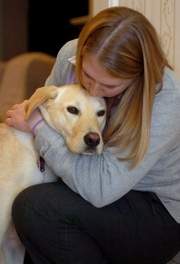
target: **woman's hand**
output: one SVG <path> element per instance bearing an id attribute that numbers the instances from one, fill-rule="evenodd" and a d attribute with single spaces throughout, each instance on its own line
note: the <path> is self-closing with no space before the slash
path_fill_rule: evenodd
<path id="1" fill-rule="evenodd" d="M 23 103 L 14 105 L 11 109 L 7 111 L 6 115 L 7 117 L 5 121 L 6 124 L 15 128 L 22 131 L 27 132 L 31 132 L 34 134 L 35 134 L 35 130 L 37 127 L 38 126 L 44 122 L 44 120 L 39 110 L 40 109 L 35 109 L 31 114 L 28 120 L 25 120 L 25 108 L 28 101 L 26 99 Z"/>
<path id="2" fill-rule="evenodd" d="M 27 121 L 25 119 L 25 108 L 27 101 L 26 99 L 23 103 L 13 105 L 12 108 L 8 110 L 6 114 L 6 118 L 5 122 L 6 124 L 15 128 L 22 131 L 27 132 L 31 132 L 31 130 L 29 126 Z"/>

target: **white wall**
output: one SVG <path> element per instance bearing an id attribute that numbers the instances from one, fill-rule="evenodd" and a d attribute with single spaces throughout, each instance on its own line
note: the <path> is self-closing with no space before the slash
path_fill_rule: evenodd
<path id="1" fill-rule="evenodd" d="M 92 15 L 94 15 L 100 11 L 101 10 L 107 7 L 108 7 L 108 0 L 89 0 L 93 3 L 91 3 L 92 7 Z"/>

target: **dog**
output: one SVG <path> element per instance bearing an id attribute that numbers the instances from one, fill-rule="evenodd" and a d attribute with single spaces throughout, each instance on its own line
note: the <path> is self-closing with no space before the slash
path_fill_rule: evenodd
<path id="1" fill-rule="evenodd" d="M 104 99 L 90 96 L 87 91 L 77 84 L 72 84 L 59 87 L 53 86 L 47 86 L 37 89 L 27 102 L 25 110 L 27 119 L 35 109 L 39 108 L 43 117 L 50 127 L 63 136 L 69 150 L 75 153 L 88 154 L 102 154 L 103 146 L 102 132 L 105 126 L 106 120 L 106 105 Z M 17 237 L 13 228 L 11 216 L 11 210 L 12 204 L 15 198 L 22 190 L 31 185 L 46 182 L 54 181 L 56 179 L 49 177 L 41 172 L 37 165 L 40 158 L 34 147 L 33 135 L 30 133 L 22 132 L 3 123 L 0 126 L 0 147 L 1 151 L 0 160 L 0 244 L 0 264 L 19 264 L 23 263 L 24 249 Z"/>

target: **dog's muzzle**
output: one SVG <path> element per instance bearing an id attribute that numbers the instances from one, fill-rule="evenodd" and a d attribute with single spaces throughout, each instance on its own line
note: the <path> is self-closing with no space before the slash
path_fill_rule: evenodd
<path id="1" fill-rule="evenodd" d="M 84 141 L 88 148 L 93 149 L 97 147 L 100 143 L 100 137 L 98 133 L 92 132 L 90 132 L 84 136 Z"/>

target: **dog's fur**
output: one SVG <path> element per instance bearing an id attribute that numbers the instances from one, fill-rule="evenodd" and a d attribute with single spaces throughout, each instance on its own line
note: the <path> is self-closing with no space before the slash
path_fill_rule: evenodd
<path id="1" fill-rule="evenodd" d="M 38 107 L 47 123 L 59 133 L 63 136 L 68 147 L 72 152 L 79 153 L 94 153 L 101 154 L 103 147 L 103 143 L 101 133 L 105 124 L 106 115 L 105 103 L 103 99 L 89 96 L 87 92 L 78 85 L 66 85 L 61 87 L 50 86 L 39 88 L 28 101 L 26 111 L 27 118 L 31 115 L 32 111 Z M 30 185 L 37 184 L 46 181 L 51 181 L 55 179 L 44 180 L 44 176 L 40 171 L 37 165 L 39 157 L 35 150 L 33 142 L 33 136 L 29 133 L 22 132 L 4 124 L 0 124 L 0 147 L 1 151 L 0 160 L 0 243 L 0 264 L 21 264 L 23 256 L 23 247 L 16 239 L 12 238 L 12 233 L 8 231 L 12 229 L 11 216 L 11 207 L 14 200 L 18 193 Z M 11 251 L 15 252 L 13 256 Z"/>

